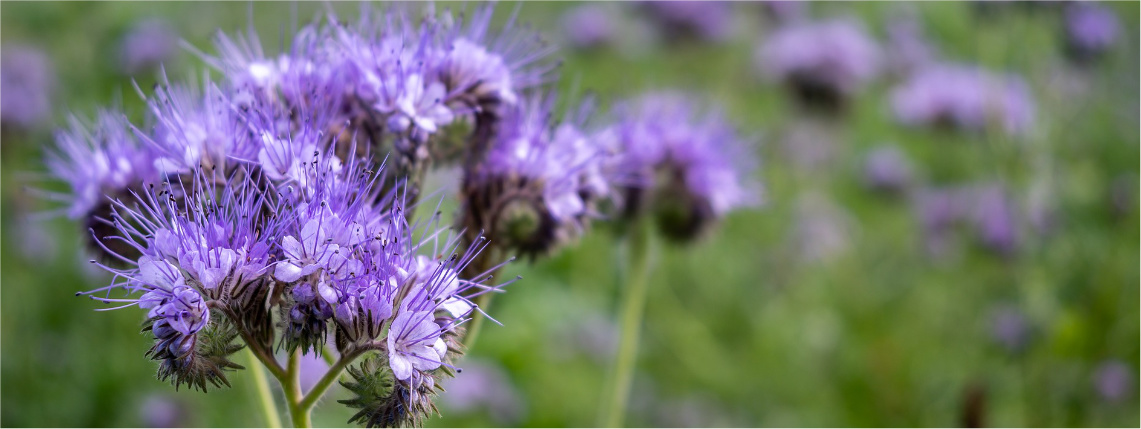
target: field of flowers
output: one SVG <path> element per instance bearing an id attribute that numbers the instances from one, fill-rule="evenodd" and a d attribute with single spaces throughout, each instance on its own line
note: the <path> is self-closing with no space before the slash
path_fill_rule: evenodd
<path id="1" fill-rule="evenodd" d="M 513 77 L 496 90 L 485 78 L 468 86 L 480 96 L 445 106 L 454 82 L 419 85 L 426 73 L 401 77 L 396 101 L 366 107 L 390 106 L 382 129 L 399 134 L 382 174 L 420 173 L 400 142 L 446 147 L 447 137 L 479 122 L 487 94 L 511 110 L 501 119 L 486 168 L 509 172 L 480 176 L 455 165 L 421 174 L 416 217 L 490 231 L 493 246 L 471 264 L 485 268 L 518 255 L 485 283 L 429 244 L 421 255 L 473 281 L 414 312 L 388 295 L 389 335 L 410 323 L 404 312 L 434 315 L 432 340 L 463 341 L 453 323 L 479 335 L 462 356 L 440 352 L 430 367 L 417 360 L 437 344 L 379 346 L 397 387 L 439 384 L 426 427 L 509 426 L 1137 426 L 1139 414 L 1141 212 L 1138 207 L 1141 128 L 1138 3 L 1057 2 L 675 2 L 496 4 L 483 54 L 503 56 Z M 190 125 L 153 122 L 182 116 L 171 83 L 214 81 L 229 103 L 248 96 L 232 70 L 246 70 L 257 81 L 260 68 L 233 62 L 222 42 L 257 35 L 266 59 L 298 51 L 297 32 L 334 14 L 349 29 L 367 9 L 383 34 L 386 4 L 248 3 L 3 2 L 0 6 L 0 221 L 0 426 L 260 427 L 273 425 L 256 376 L 267 377 L 280 422 L 289 427 L 289 393 L 245 350 L 230 356 L 243 370 L 225 372 L 229 387 L 214 388 L 209 377 L 179 379 L 177 342 L 206 336 L 208 281 L 205 273 L 196 282 L 194 318 L 154 316 L 182 299 L 149 302 L 136 293 L 128 309 L 76 295 L 113 284 L 87 229 L 121 167 L 85 151 L 59 156 L 73 140 L 105 148 L 117 135 L 76 132 L 73 124 L 139 124 L 121 135 L 192 135 Z M 283 239 L 248 233 L 281 251 L 261 249 L 269 283 L 290 284 L 275 326 L 290 338 L 265 349 L 284 365 L 289 349 L 308 349 L 316 339 L 285 305 L 326 314 L 318 326 L 346 326 L 337 304 L 325 309 L 323 287 L 297 278 L 336 274 L 327 259 L 293 257 L 320 244 L 299 215 L 296 227 L 274 226 Z M 277 184 L 277 209 L 302 211 L 279 195 L 326 184 L 287 165 L 277 172 L 267 142 L 261 151 L 212 159 L 253 165 Z M 541 206 L 497 206 L 493 221 L 478 218 L 473 195 L 541 182 Z M 562 127 L 543 135 L 543 163 L 514 159 L 533 122 L 549 128 L 564 122 L 596 153 L 564 155 Z M 313 426 L 345 426 L 358 410 L 342 405 L 360 391 L 336 383 L 315 405 Z M 477 22 L 481 4 L 401 4 L 416 20 L 407 30 L 430 46 L 421 13 L 450 26 L 449 8 Z M 295 362 L 303 391 L 320 384 L 329 363 L 311 353 Z M 141 163 L 163 171 L 184 160 L 197 175 L 210 156 L 188 152 Z M 517 277 L 492 302 L 469 294 Z M 149 256 L 132 255 L 130 276 L 148 277 Z M 415 53 L 403 68 L 431 50 L 407 41 L 392 49 Z M 160 249 L 156 231 L 186 231 L 170 224 L 137 237 Z M 280 99 L 291 99 L 284 63 L 278 62 Z M 500 324 L 453 308 L 471 309 L 464 294 Z M 422 280 L 404 272 L 397 300 Z M 252 190 L 227 183 L 243 208 Z M 366 70 L 367 54 L 352 53 L 345 63 Z M 156 194 L 169 219 L 182 208 Z M 347 172 L 366 173 L 340 152 Z M 442 377 L 450 364 L 463 369 L 454 378 Z M 258 210 L 228 212 L 232 222 Z M 496 183 L 473 192 L 468 181 Z M 188 263 L 176 275 L 198 276 Z M 121 290 L 94 297 L 129 298 Z M 144 291 L 172 293 L 149 282 Z"/>

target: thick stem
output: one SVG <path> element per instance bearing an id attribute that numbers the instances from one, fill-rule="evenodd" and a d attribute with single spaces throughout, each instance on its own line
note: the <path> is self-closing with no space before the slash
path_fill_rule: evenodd
<path id="1" fill-rule="evenodd" d="M 247 347 L 247 354 L 251 364 L 250 371 L 253 376 L 255 387 L 257 392 L 260 405 L 265 418 L 265 426 L 271 428 L 282 428 L 281 422 L 275 402 L 266 377 L 259 365 L 257 365 L 258 359 L 253 351 Z"/>
<path id="2" fill-rule="evenodd" d="M 608 391 L 610 400 L 605 404 L 600 425 L 606 427 L 620 427 L 623 422 L 633 378 L 642 321 L 648 289 L 648 281 L 653 269 L 654 261 L 653 235 L 648 222 L 639 222 L 633 225 L 630 241 L 630 250 L 625 261 L 627 269 L 624 273 L 626 277 L 626 287 L 621 307 L 621 338 Z"/>

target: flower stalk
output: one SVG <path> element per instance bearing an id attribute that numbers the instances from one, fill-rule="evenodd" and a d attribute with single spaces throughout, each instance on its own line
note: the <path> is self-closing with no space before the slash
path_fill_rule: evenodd
<path id="1" fill-rule="evenodd" d="M 618 350 L 608 382 L 606 393 L 602 396 L 609 399 L 603 406 L 603 411 L 599 425 L 603 427 L 618 427 L 623 424 L 637 358 L 641 327 L 647 296 L 649 279 L 656 263 L 656 254 L 654 246 L 654 235 L 648 222 L 639 221 L 631 229 L 631 235 L 627 237 L 628 250 L 626 258 L 620 258 L 624 263 L 626 269 L 622 271 L 626 288 L 621 305 L 620 337 Z"/>

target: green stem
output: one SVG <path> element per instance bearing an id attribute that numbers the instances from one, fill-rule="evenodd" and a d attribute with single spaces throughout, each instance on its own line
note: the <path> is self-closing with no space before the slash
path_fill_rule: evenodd
<path id="1" fill-rule="evenodd" d="M 341 356 L 329 369 L 326 373 L 300 401 L 298 407 L 308 413 L 312 410 L 316 403 L 340 376 L 344 369 L 362 353 L 361 351 L 353 351 Z"/>
<path id="2" fill-rule="evenodd" d="M 246 351 L 251 364 L 250 371 L 253 375 L 254 382 L 258 397 L 265 419 L 266 426 L 270 428 L 281 428 L 282 426 L 276 405 L 266 377 L 260 365 L 257 365 L 258 361 L 257 355 L 247 346 Z"/>
<path id="3" fill-rule="evenodd" d="M 312 427 L 310 413 L 309 409 L 300 407 L 302 396 L 299 379 L 300 373 L 300 364 L 301 352 L 298 350 L 292 350 L 289 356 L 285 379 L 280 379 L 289 407 L 291 420 L 295 428 L 308 428 Z"/>
<path id="4" fill-rule="evenodd" d="M 630 251 L 625 261 L 627 269 L 624 273 L 626 284 L 621 310 L 621 338 L 609 385 L 609 401 L 603 405 L 605 411 L 601 416 L 600 427 L 620 427 L 623 423 L 633 378 L 642 321 L 648 289 L 648 281 L 653 269 L 653 234 L 646 222 L 639 222 L 633 226 L 629 244 Z"/>

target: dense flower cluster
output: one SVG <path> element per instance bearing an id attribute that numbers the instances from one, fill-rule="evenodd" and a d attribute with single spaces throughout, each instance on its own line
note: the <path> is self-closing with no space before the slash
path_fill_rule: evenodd
<path id="1" fill-rule="evenodd" d="M 760 203 L 760 187 L 751 177 L 754 157 L 749 155 L 745 142 L 718 111 L 702 111 L 692 96 L 672 92 L 651 93 L 618 107 L 614 124 L 600 132 L 599 140 L 614 156 L 607 163 L 607 171 L 623 189 L 619 204 L 628 218 L 651 210 L 658 218 L 663 233 L 676 239 L 687 240 L 696 237 L 715 221 L 736 208 L 752 206 Z"/>
<path id="2" fill-rule="evenodd" d="M 335 352 L 346 364 L 365 354 L 346 384 L 358 397 L 344 402 L 360 410 L 351 420 L 373 426 L 417 424 L 432 411 L 439 378 L 459 372 L 451 363 L 462 350 L 466 323 L 478 314 L 480 299 L 510 282 L 492 283 L 490 273 L 503 266 L 504 251 L 537 257 L 550 253 L 583 233 L 613 202 L 617 188 L 655 190 L 654 202 L 683 212 L 690 232 L 734 208 L 755 202 L 738 166 L 740 141 L 718 114 L 697 115 L 686 98 L 667 96 L 637 102 L 620 122 L 601 130 L 586 125 L 594 104 L 585 101 L 555 121 L 556 95 L 542 85 L 552 79 L 550 52 L 535 35 L 508 24 L 505 31 L 490 30 L 492 7 L 478 7 L 470 19 L 430 11 L 418 19 L 400 7 L 378 11 L 366 5 L 358 22 L 347 24 L 332 16 L 300 29 L 284 54 L 266 54 L 255 36 L 216 37 L 216 54 L 196 53 L 223 76 L 182 85 L 162 78 L 150 93 L 136 88 L 147 104 L 145 122 L 133 125 L 122 113 L 102 112 L 92 124 L 75 118 L 69 130 L 60 131 L 46 163 L 54 176 L 70 186 L 70 193 L 55 195 L 70 218 L 84 222 L 102 258 L 91 261 L 115 275 L 110 285 L 80 294 L 102 301 L 145 309 L 155 342 L 147 356 L 159 361 L 159 378 L 201 389 L 228 384 L 225 371 L 240 368 L 227 358 L 245 344 L 281 379 L 287 371 L 272 357 L 275 347 L 293 356 Z M 426 170 L 451 163 L 462 167 L 460 234 L 447 234 L 438 211 L 425 221 L 414 219 Z M 651 184 L 655 171 L 669 171 L 685 191 L 677 195 L 666 192 L 675 182 Z"/>

